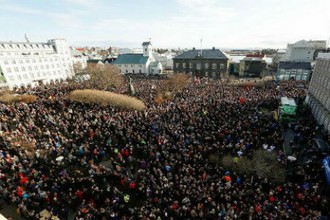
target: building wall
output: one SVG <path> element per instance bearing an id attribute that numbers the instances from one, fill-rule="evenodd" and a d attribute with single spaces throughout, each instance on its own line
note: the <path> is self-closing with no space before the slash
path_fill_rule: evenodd
<path id="1" fill-rule="evenodd" d="M 63 80 L 74 75 L 72 61 L 70 51 L 66 41 L 63 39 L 54 39 L 56 40 L 51 40 L 46 43 L 16 43 L 12 42 L 0 43 L 0 65 L 5 82 L 1 85 L 8 86 L 11 90 L 13 87 L 28 86 L 36 86 L 41 81 L 44 83 L 50 83 L 50 82 L 62 79 Z"/>
<path id="2" fill-rule="evenodd" d="M 79 68 L 84 69 L 87 67 L 87 57 L 85 56 L 72 56 L 72 61 L 74 66 L 75 65 L 79 66 Z"/>
<path id="3" fill-rule="evenodd" d="M 127 74 L 125 73 L 133 74 L 137 74 L 142 73 L 140 74 L 145 74 L 147 73 L 146 69 L 146 65 L 142 64 L 113 64 L 119 68 L 122 74 Z"/>
<path id="4" fill-rule="evenodd" d="M 310 70 L 296 69 L 283 69 L 278 68 L 276 78 L 278 80 L 289 80 L 293 78 L 295 80 L 305 80 L 303 81 L 309 80 L 311 75 L 311 71 Z"/>
<path id="5" fill-rule="evenodd" d="M 313 61 L 313 57 L 315 50 L 314 48 L 293 48 L 289 51 L 288 49 L 288 55 L 287 59 L 290 61 L 296 61 L 309 62 Z"/>
<path id="6" fill-rule="evenodd" d="M 173 65 L 174 73 L 186 73 L 194 75 L 194 76 L 219 78 L 220 76 L 224 76 L 227 72 L 227 70 L 228 60 L 224 59 L 173 59 Z"/>
<path id="7" fill-rule="evenodd" d="M 311 108 L 312 112 L 316 119 L 318 123 L 323 125 L 330 133 L 330 57 L 328 58 L 317 58 L 315 68 L 309 88 L 308 93 L 307 101 Z"/>

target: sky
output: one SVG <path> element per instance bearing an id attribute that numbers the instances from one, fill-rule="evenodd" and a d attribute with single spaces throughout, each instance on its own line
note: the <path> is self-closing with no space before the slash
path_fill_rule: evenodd
<path id="1" fill-rule="evenodd" d="M 287 43 L 293 43 L 299 40 L 329 40 L 330 34 L 330 0 L 0 0 L 0 25 L 2 29 L 0 33 L 0 41 L 23 41 L 26 33 L 31 42 L 45 42 L 49 39 L 58 38 L 64 38 L 73 46 L 87 46 L 140 48 L 143 41 L 147 41 L 151 38 L 153 47 L 160 48 L 209 48 L 213 47 L 242 49 L 247 48 L 286 48 Z"/>

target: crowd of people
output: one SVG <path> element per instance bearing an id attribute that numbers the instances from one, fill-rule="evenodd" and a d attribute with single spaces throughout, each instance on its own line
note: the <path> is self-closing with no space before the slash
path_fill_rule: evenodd
<path id="1" fill-rule="evenodd" d="M 10 105 L 0 104 L 0 198 L 4 203 L 15 205 L 19 214 L 26 219 L 41 219 L 39 212 L 46 210 L 60 219 L 69 219 L 70 215 L 77 219 L 186 219 L 318 219 L 322 216 L 329 216 L 329 191 L 324 184 L 324 174 L 321 165 L 293 164 L 301 175 L 300 179 L 291 178 L 284 182 L 273 182 L 267 179 L 234 172 L 219 162 L 210 161 L 210 155 L 237 155 L 242 158 L 251 155 L 257 150 L 267 148 L 278 155 L 278 162 L 286 166 L 288 162 L 283 149 L 283 127 L 270 115 L 260 109 L 276 110 L 279 103 L 279 97 L 285 95 L 296 99 L 299 104 L 306 94 L 304 89 L 296 87 L 294 82 L 286 82 L 278 85 L 270 83 L 262 84 L 251 82 L 241 85 L 205 79 L 190 83 L 172 99 L 159 103 L 154 102 L 157 92 L 157 88 L 163 80 L 141 78 L 133 80 L 136 96 L 146 103 L 148 109 L 139 111 L 72 102 L 66 97 L 71 90 L 84 88 L 83 84 L 60 84 L 20 90 L 38 96 L 37 102 L 27 104 L 22 102 Z M 317 125 L 307 117 L 290 125 L 298 127 L 297 133 L 302 133 L 307 141 L 313 138 L 313 131 Z M 117 92 L 124 93 L 126 86 L 116 88 Z M 302 141 L 298 140 L 291 145 L 298 145 Z M 18 146 L 13 146 L 14 141 L 19 142 Z"/>

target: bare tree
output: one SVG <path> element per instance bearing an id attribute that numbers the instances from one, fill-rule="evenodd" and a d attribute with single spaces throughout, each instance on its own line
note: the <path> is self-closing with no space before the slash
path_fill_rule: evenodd
<path id="1" fill-rule="evenodd" d="M 100 65 L 93 65 L 95 66 L 90 65 L 89 64 L 84 72 L 90 75 L 90 79 L 88 82 L 93 88 L 104 89 L 108 89 L 110 88 L 122 86 L 124 83 L 124 78 L 119 69 L 116 67 L 110 64 L 104 64 Z"/>

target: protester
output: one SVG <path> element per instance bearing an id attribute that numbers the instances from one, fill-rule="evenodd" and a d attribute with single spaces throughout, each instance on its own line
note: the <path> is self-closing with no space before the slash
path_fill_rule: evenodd
<path id="1" fill-rule="evenodd" d="M 64 84 L 19 90 L 20 93 L 28 92 L 38 96 L 37 102 L 29 104 L 21 103 L 10 105 L 0 104 L 0 131 L 2 135 L 0 158 L 0 193 L 4 202 L 16 205 L 19 213 L 26 219 L 40 219 L 40 211 L 46 210 L 60 219 L 68 219 L 69 213 L 73 212 L 76 219 L 237 219 L 315 219 L 329 214 L 329 200 L 321 183 L 324 178 L 321 166 L 299 165 L 299 172 L 303 175 L 299 181 L 291 180 L 285 183 L 274 183 L 256 176 L 251 177 L 227 170 L 219 163 L 212 163 L 209 159 L 209 155 L 231 155 L 240 157 L 251 156 L 258 148 L 278 153 L 279 162 L 286 164 L 286 158 L 283 152 L 283 128 L 276 121 L 261 111 L 262 107 L 273 111 L 277 108 L 280 96 L 284 94 L 299 101 L 303 99 L 305 91 L 294 86 L 294 82 L 282 83 L 280 91 L 275 84 L 260 85 L 250 82 L 248 89 L 243 85 L 222 84 L 216 81 L 202 79 L 199 83 L 192 83 L 172 99 L 160 104 L 153 103 L 162 80 L 140 78 L 133 81 L 137 97 L 144 101 L 149 108 L 144 111 L 138 111 L 71 102 L 65 97 L 71 90 L 83 88 L 83 85 Z M 315 126 L 313 120 L 300 120 L 295 124 L 297 133 L 303 138 L 295 138 L 297 144 L 312 140 Z M 24 148 L 27 142 L 35 146 L 33 151 Z M 125 92 L 125 86 L 114 89 L 121 93 Z M 19 139 L 20 147 L 12 144 Z"/>

